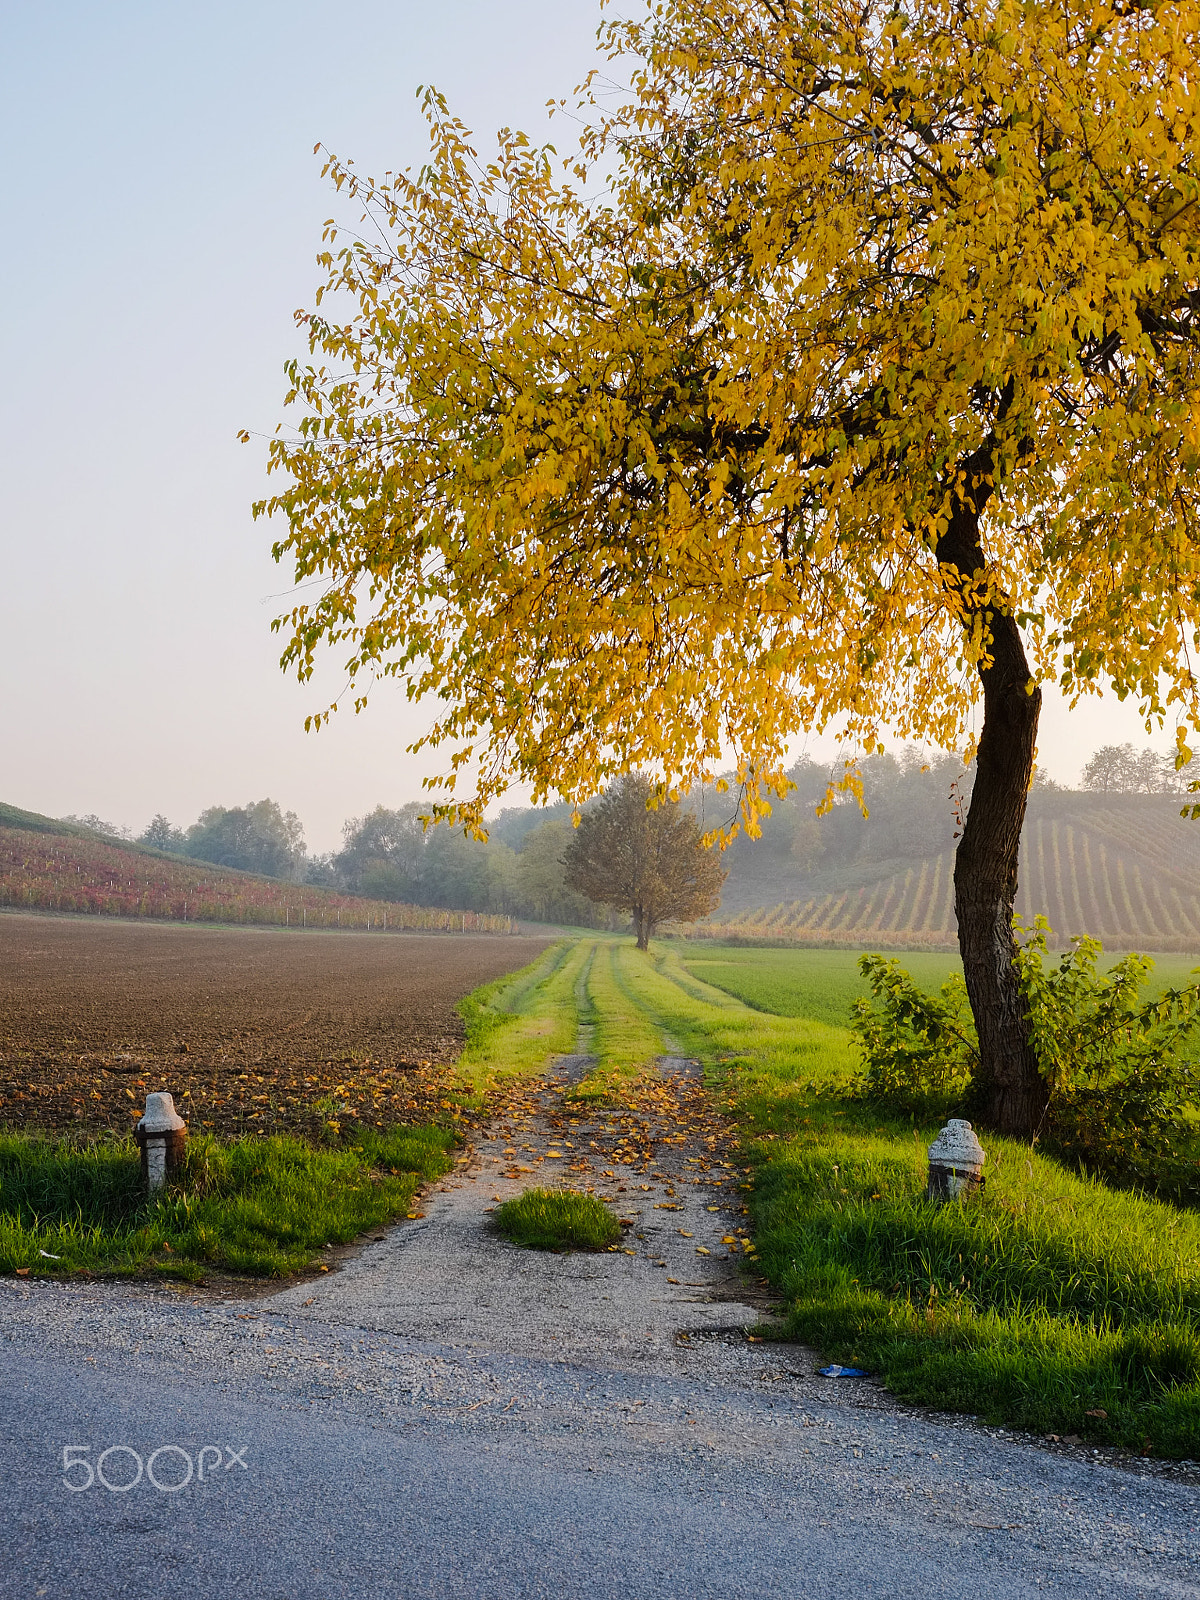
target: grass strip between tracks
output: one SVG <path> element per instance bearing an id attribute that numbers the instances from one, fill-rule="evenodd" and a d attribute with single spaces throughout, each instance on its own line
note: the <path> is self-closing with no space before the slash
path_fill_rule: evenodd
<path id="1" fill-rule="evenodd" d="M 655 1060 L 665 1050 L 662 1032 L 649 1018 L 623 982 L 624 950 L 615 940 L 596 941 L 587 970 L 587 1020 L 591 1026 L 590 1048 L 597 1062 L 576 1087 L 571 1097 L 580 1100 L 606 1100 L 620 1097 L 622 1088 L 655 1069 Z"/>
<path id="2" fill-rule="evenodd" d="M 466 1045 L 456 1067 L 460 1090 L 474 1108 L 482 1107 L 488 1094 L 507 1078 L 543 1072 L 549 1058 L 574 1052 L 579 1032 L 578 986 L 591 952 L 589 941 L 558 943 L 528 967 L 475 990 L 458 1003 L 466 1031 Z"/>
<path id="3" fill-rule="evenodd" d="M 844 1364 L 868 1367 L 903 1399 L 977 1414 L 994 1423 L 1177 1457 L 1200 1458 L 1200 1215 L 1154 1199 L 1112 1189 L 1023 1144 L 985 1134 L 988 1182 L 982 1198 L 965 1206 L 934 1207 L 924 1199 L 926 1151 L 938 1129 L 890 1118 L 848 1093 L 856 1064 L 848 1030 L 801 1016 L 782 1017 L 753 1009 L 687 971 L 674 950 L 660 951 L 650 960 L 626 946 L 617 967 L 649 1017 L 705 1063 L 710 1080 L 732 1103 L 756 1175 L 752 1211 L 761 1265 L 787 1298 L 789 1332 Z"/>

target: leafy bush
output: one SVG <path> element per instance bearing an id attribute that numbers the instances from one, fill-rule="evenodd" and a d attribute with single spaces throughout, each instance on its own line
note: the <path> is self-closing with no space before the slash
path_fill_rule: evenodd
<path id="1" fill-rule="evenodd" d="M 965 1093 L 978 1062 L 978 1046 L 965 983 L 959 974 L 951 974 L 934 995 L 918 987 L 895 958 L 864 954 L 858 967 L 869 983 L 876 1006 L 861 998 L 853 1003 L 851 1026 L 866 1068 L 862 1086 L 864 1096 L 905 1112 L 932 1116 L 954 1104 Z"/>
<path id="2" fill-rule="evenodd" d="M 1101 941 L 1081 936 L 1051 965 L 1046 920 L 1038 917 L 1033 930 L 1018 944 L 1018 977 L 1029 1008 L 1031 1039 L 1051 1093 L 1041 1137 L 1048 1147 L 1118 1182 L 1146 1187 L 1180 1200 L 1200 1201 L 1200 1123 L 1197 1119 L 1200 1067 L 1192 1057 L 1200 1030 L 1200 983 L 1165 991 L 1155 999 L 1139 1002 L 1139 991 L 1155 964 L 1147 957 L 1129 954 L 1104 973 L 1098 971 Z M 925 1118 L 940 1115 L 965 1096 L 979 1057 L 964 981 L 954 974 L 934 996 L 917 987 L 896 960 L 868 954 L 859 961 L 875 1002 L 856 1001 L 851 1025 L 866 1070 L 859 1085 L 861 1096 Z"/>
<path id="3" fill-rule="evenodd" d="M 1029 1003 L 1032 1041 L 1052 1094 L 1043 1135 L 1048 1146 L 1117 1181 L 1140 1185 L 1181 1200 L 1200 1201 L 1196 1108 L 1200 1086 L 1200 1068 L 1193 1056 L 1200 1028 L 1200 983 L 1166 991 L 1151 1001 L 1139 1002 L 1139 991 L 1155 965 L 1149 958 L 1130 953 L 1102 975 L 1097 969 L 1102 943 L 1091 937 L 1077 938 L 1055 966 L 1047 967 L 1047 923 L 1041 917 L 1017 953 L 1021 984 Z"/>

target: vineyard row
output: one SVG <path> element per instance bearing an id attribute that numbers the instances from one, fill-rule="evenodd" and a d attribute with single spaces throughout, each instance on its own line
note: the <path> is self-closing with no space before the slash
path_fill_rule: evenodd
<path id="1" fill-rule="evenodd" d="M 1200 950 L 1200 892 L 1179 870 L 1179 834 L 1165 829 L 1140 839 L 1138 856 L 1104 834 L 1055 819 L 1038 819 L 1029 825 L 1022 849 L 1016 911 L 1028 927 L 1037 914 L 1045 915 L 1061 941 L 1082 933 L 1099 937 L 1112 949 Z M 953 855 L 947 852 L 873 884 L 749 911 L 695 930 L 713 937 L 781 938 L 802 943 L 954 946 L 957 940 L 953 890 Z M 1160 864 L 1146 859 L 1146 848 L 1167 858 Z"/>

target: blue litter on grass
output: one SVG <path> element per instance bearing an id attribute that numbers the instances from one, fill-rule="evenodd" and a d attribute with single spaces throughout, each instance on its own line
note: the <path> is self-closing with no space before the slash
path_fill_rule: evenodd
<path id="1" fill-rule="evenodd" d="M 834 1364 L 818 1370 L 819 1375 L 835 1378 L 845 1377 L 854 1378 L 861 1378 L 869 1375 L 863 1368 L 845 1367 Z"/>

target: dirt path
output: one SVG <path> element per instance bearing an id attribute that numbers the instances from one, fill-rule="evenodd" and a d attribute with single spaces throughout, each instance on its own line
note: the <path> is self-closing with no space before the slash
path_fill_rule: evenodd
<path id="1" fill-rule="evenodd" d="M 771 1298 L 746 1257 L 748 1234 L 742 1173 L 734 1163 L 727 1136 L 691 1062 L 663 1057 L 660 1077 L 646 1079 L 619 1105 L 605 1105 L 571 1097 L 590 1060 L 578 1056 L 560 1059 L 552 1076 L 511 1092 L 447 1176 L 425 1196 L 420 1219 L 402 1224 L 342 1261 L 339 1273 L 285 1290 L 272 1304 L 420 1339 L 516 1353 L 660 1361 L 698 1337 L 721 1332 L 744 1345 L 745 1333 L 770 1312 Z M 610 1204 L 625 1225 L 622 1244 L 612 1252 L 556 1254 L 519 1248 L 500 1238 L 490 1221 L 495 1205 L 534 1186 L 588 1189 Z"/>

